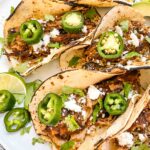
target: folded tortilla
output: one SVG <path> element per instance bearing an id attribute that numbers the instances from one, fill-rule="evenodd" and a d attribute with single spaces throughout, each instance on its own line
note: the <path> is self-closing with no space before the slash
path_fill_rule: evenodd
<path id="1" fill-rule="evenodd" d="M 95 102 L 87 98 L 87 102 L 86 107 L 88 107 L 86 122 L 88 122 L 82 129 L 71 134 L 69 139 L 64 139 L 60 136 L 53 135 L 51 131 L 48 129 L 49 127 L 45 125 L 40 122 L 38 117 L 37 110 L 38 105 L 42 100 L 48 93 L 57 93 L 58 95 L 62 93 L 62 90 L 65 85 L 68 86 L 75 88 L 84 89 L 84 91 L 91 86 L 95 86 L 95 87 L 108 85 L 110 82 L 109 88 L 113 91 L 119 91 L 124 88 L 122 87 L 124 82 L 130 82 L 130 84 L 133 84 L 134 90 L 136 89 L 139 94 L 142 94 L 140 89 L 139 82 L 135 83 L 135 79 L 137 82 L 139 76 L 137 72 L 130 73 L 123 75 L 119 77 L 114 77 L 116 74 L 104 73 L 100 72 L 88 71 L 80 69 L 78 70 L 66 71 L 56 75 L 46 80 L 36 92 L 29 107 L 29 108 L 36 133 L 42 137 L 48 142 L 52 142 L 54 149 L 59 149 L 61 145 L 67 142 L 68 140 L 75 141 L 75 148 L 79 149 L 93 150 L 99 146 L 99 143 L 103 142 L 107 139 L 117 134 L 120 130 L 124 128 L 128 121 L 133 111 L 134 107 L 136 103 L 140 98 L 135 96 L 130 100 L 128 106 L 126 110 L 123 114 L 118 117 L 117 116 L 112 119 L 110 115 L 107 119 L 107 116 L 105 119 L 99 118 L 101 119 L 96 122 L 97 123 L 92 125 L 89 120 L 92 114 L 96 101 Z M 60 129 L 59 125 L 53 128 L 55 129 L 56 128 Z M 114 78 L 110 79 L 112 76 Z M 64 135 L 67 137 L 67 134 Z M 76 82 L 79 81 L 81 82 Z M 104 90 L 106 89 L 105 87 Z"/>
<path id="2" fill-rule="evenodd" d="M 64 2 L 71 5 L 79 4 L 80 5 L 85 5 L 97 7 L 112 7 L 118 5 L 118 3 L 124 3 L 122 4 L 132 5 L 133 3 L 133 1 L 131 0 L 113 0 L 115 1 L 111 0 L 55 0 L 58 2 Z"/>
<path id="3" fill-rule="evenodd" d="M 69 11 L 80 11 L 85 15 L 87 11 L 91 9 L 83 6 L 72 7 L 66 4 L 62 4 L 51 1 L 45 0 L 23 0 L 10 17 L 6 21 L 4 27 L 4 34 L 6 41 L 12 39 L 10 43 L 5 45 L 6 54 L 11 63 L 13 68 L 23 76 L 27 76 L 29 74 L 37 68 L 45 64 L 58 57 L 61 53 L 67 49 L 72 47 L 75 45 L 82 43 L 88 45 L 90 44 L 97 27 L 100 21 L 100 15 L 94 10 L 96 14 L 92 20 L 87 22 L 87 19 L 85 18 L 84 30 L 79 33 L 74 34 L 64 33 L 61 28 L 61 18 L 63 14 Z M 36 44 L 30 45 L 23 41 L 19 33 L 19 29 L 22 23 L 23 23 L 29 20 L 37 20 L 42 26 L 44 31 L 44 35 L 40 42 Z M 48 35 L 51 42 L 55 43 L 60 44 L 59 48 L 47 48 Z M 54 16 L 55 20 L 50 22 L 45 20 L 44 19 L 46 15 L 50 15 Z M 56 33 L 56 38 L 53 38 L 53 41 L 50 39 L 51 33 L 55 36 Z"/>
<path id="4" fill-rule="evenodd" d="M 117 134 L 109 140 L 109 143 L 107 140 L 107 144 L 111 147 L 115 147 L 115 149 L 120 149 L 124 148 L 128 150 L 129 149 L 131 149 L 131 147 L 139 149 L 143 147 L 143 149 L 148 149 L 149 147 L 149 135 L 150 117 L 149 119 L 150 111 L 150 86 L 148 86 L 147 89 L 143 95 L 143 98 L 139 100 L 136 104 L 130 117 L 125 127 L 121 130 L 120 130 L 118 134 Z M 127 136 L 130 139 L 128 140 L 127 141 Z M 105 143 L 106 145 L 106 142 Z"/>
<path id="5" fill-rule="evenodd" d="M 68 50 L 63 53 L 60 57 L 60 65 L 63 70 L 69 69 L 72 68 L 83 68 L 93 70 L 98 70 L 103 71 L 110 72 L 115 68 L 129 70 L 133 70 L 145 68 L 150 68 L 150 61 L 149 57 L 150 53 L 150 44 L 147 40 L 149 37 L 150 28 L 145 25 L 144 24 L 145 21 L 143 16 L 132 8 L 127 6 L 119 5 L 121 6 L 116 6 L 109 11 L 103 18 L 95 34 L 94 41 L 93 39 L 92 45 L 88 46 L 84 45 L 79 45 Z M 99 54 L 98 49 L 97 50 L 99 40 L 102 35 L 103 34 L 108 32 L 112 31 L 116 33 L 121 36 L 123 40 L 124 46 L 122 53 L 119 57 L 115 58 L 108 59 L 104 58 Z M 127 23 L 126 28 L 128 25 L 128 32 L 124 31 L 121 25 L 122 21 L 123 23 Z M 111 40 L 107 43 L 106 47 L 110 45 L 113 46 Z"/>

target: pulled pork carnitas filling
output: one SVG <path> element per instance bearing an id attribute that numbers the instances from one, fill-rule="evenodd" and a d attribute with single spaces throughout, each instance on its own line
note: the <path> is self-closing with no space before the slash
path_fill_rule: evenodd
<path id="1" fill-rule="evenodd" d="M 82 67 L 86 69 L 95 70 L 106 70 L 109 68 L 121 68 L 125 66 L 130 66 L 130 65 L 134 66 L 138 66 L 145 65 L 149 63 L 150 63 L 150 28 L 142 25 L 138 22 L 135 22 L 127 20 L 123 20 L 119 22 L 118 22 L 113 29 L 109 29 L 106 33 L 101 34 L 100 39 L 96 39 L 92 46 L 88 47 L 85 48 L 84 51 L 77 64 L 71 67 Z"/>
<path id="2" fill-rule="evenodd" d="M 41 20 L 31 19 L 24 23 L 19 27 L 13 28 L 8 31 L 7 44 L 7 48 L 9 48 L 9 53 L 8 51 L 6 55 L 15 57 L 19 62 L 23 62 L 30 61 L 30 64 L 33 64 L 42 61 L 44 57 L 46 57 L 50 54 L 57 53 L 58 49 L 69 44 L 74 44 L 77 40 L 81 39 L 81 40 L 85 38 L 90 33 L 95 29 L 100 19 L 100 17 L 94 8 L 82 7 L 74 7 L 70 12 L 64 13 L 65 14 L 55 16 L 51 15 L 45 15 L 45 19 Z"/>
<path id="3" fill-rule="evenodd" d="M 41 123 L 46 125 L 44 130 L 55 144 L 58 145 L 56 138 L 63 140 L 67 142 L 71 140 L 71 141 L 78 142 L 83 140 L 86 134 L 87 135 L 95 134 L 94 133 L 97 127 L 101 128 L 103 127 L 107 127 L 111 126 L 112 122 L 119 116 L 125 112 L 133 96 L 141 93 L 140 85 L 137 79 L 139 78 L 139 73 L 135 71 L 124 75 L 118 76 L 113 78 L 94 85 L 89 86 L 88 88 L 84 90 L 67 86 L 64 86 L 60 94 L 50 93 L 45 96 L 43 100 L 39 103 L 38 108 L 38 116 Z"/>
<path id="4" fill-rule="evenodd" d="M 118 140 L 118 144 L 123 147 L 123 150 L 134 149 L 132 150 L 137 149 L 149 150 L 150 146 L 150 102 L 144 109 L 140 115 L 136 120 L 129 130 L 125 132 L 120 134 L 117 140 Z"/>

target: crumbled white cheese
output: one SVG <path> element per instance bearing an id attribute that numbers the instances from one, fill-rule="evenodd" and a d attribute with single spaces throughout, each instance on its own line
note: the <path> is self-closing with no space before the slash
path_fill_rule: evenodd
<path id="1" fill-rule="evenodd" d="M 45 46 L 47 46 L 50 41 L 50 36 L 47 34 L 45 34 L 43 38 L 44 47 Z"/>
<path id="2" fill-rule="evenodd" d="M 143 124 L 144 129 L 146 126 L 146 124 Z"/>
<path id="3" fill-rule="evenodd" d="M 103 112 L 102 117 L 103 118 L 105 118 L 105 114 Z"/>
<path id="4" fill-rule="evenodd" d="M 93 41 L 98 42 L 99 42 L 99 39 L 96 39 Z"/>
<path id="5" fill-rule="evenodd" d="M 81 97 L 79 100 L 79 101 L 81 104 L 85 104 L 86 102 L 86 98 L 85 97 Z"/>
<path id="6" fill-rule="evenodd" d="M 54 38 L 58 36 L 59 34 L 60 36 L 60 33 L 58 29 L 54 28 L 50 33 L 50 37 Z"/>
<path id="7" fill-rule="evenodd" d="M 139 140 L 142 142 L 144 142 L 146 139 L 145 135 L 141 134 L 138 134 Z"/>
<path id="8" fill-rule="evenodd" d="M 142 56 L 141 55 L 141 60 L 142 62 L 146 62 L 147 58 Z"/>
<path id="9" fill-rule="evenodd" d="M 88 32 L 87 28 L 88 27 L 84 25 L 82 29 L 83 34 L 84 33 L 87 33 Z"/>
<path id="10" fill-rule="evenodd" d="M 97 59 L 96 62 L 97 63 L 99 64 L 100 62 L 101 61 Z"/>
<path id="11" fill-rule="evenodd" d="M 116 26 L 115 28 L 117 33 L 121 36 L 123 36 L 123 32 L 121 28 L 122 27 Z"/>
<path id="12" fill-rule="evenodd" d="M 102 96 L 104 96 L 106 94 L 103 90 L 103 88 L 99 88 L 100 94 Z"/>
<path id="13" fill-rule="evenodd" d="M 111 66 L 111 62 L 107 62 L 108 67 L 110 64 Z"/>
<path id="14" fill-rule="evenodd" d="M 135 91 L 131 90 L 128 95 L 128 99 L 131 99 L 133 96 L 134 92 Z"/>
<path id="15" fill-rule="evenodd" d="M 144 36 L 142 34 L 140 37 L 141 42 L 142 41 L 144 40 Z"/>
<path id="16" fill-rule="evenodd" d="M 127 63 L 127 65 L 131 65 L 132 64 L 132 60 L 128 60 Z"/>
<path id="17" fill-rule="evenodd" d="M 39 51 L 38 50 L 39 48 L 40 50 L 43 44 L 43 43 L 42 39 L 39 43 L 35 44 L 32 45 L 35 52 Z"/>
<path id="18" fill-rule="evenodd" d="M 41 19 L 37 20 L 40 24 L 45 23 L 45 21 Z M 33 20 L 35 20 L 34 18 Z"/>
<path id="19" fill-rule="evenodd" d="M 117 67 L 123 68 L 123 65 L 119 63 L 118 62 Z"/>
<path id="20" fill-rule="evenodd" d="M 96 100 L 100 95 L 100 92 L 95 86 L 91 85 L 88 89 L 88 93 L 87 93 L 89 98 L 92 100 Z"/>
<path id="21" fill-rule="evenodd" d="M 134 143 L 133 139 L 133 135 L 132 134 L 128 132 L 123 132 L 125 133 L 121 133 L 121 134 L 117 136 L 118 142 L 120 146 L 127 146 L 128 148 L 132 147 Z"/>
<path id="22" fill-rule="evenodd" d="M 82 107 L 77 104 L 75 98 L 73 94 L 71 94 L 68 99 L 69 100 L 64 103 L 64 108 L 65 108 L 72 111 L 77 112 L 81 112 L 82 111 Z"/>
<path id="23" fill-rule="evenodd" d="M 123 51 L 123 53 L 124 55 L 128 53 L 130 51 Z"/>
<path id="24" fill-rule="evenodd" d="M 37 50 L 41 49 L 41 48 L 44 49 L 45 48 L 46 45 L 47 46 L 50 41 L 50 36 L 47 34 L 46 33 L 41 41 L 40 39 L 40 42 L 36 44 L 33 44 L 33 47 L 34 51 L 38 53 L 39 51 Z M 42 47 L 42 44 L 43 46 L 44 44 L 44 48 L 42 48 Z"/>
<path id="25" fill-rule="evenodd" d="M 135 36 L 137 35 L 132 32 L 130 35 L 130 37 L 132 40 L 132 44 L 136 47 L 138 47 L 140 43 L 140 42 L 137 36 Z"/>
<path id="26" fill-rule="evenodd" d="M 76 95 L 72 94 L 68 97 L 68 100 L 75 100 L 76 99 Z"/>
<path id="27" fill-rule="evenodd" d="M 86 111 L 82 110 L 82 115 L 85 120 L 87 115 Z"/>
<path id="28" fill-rule="evenodd" d="M 134 30 L 133 33 L 136 34 L 139 32 L 136 30 Z"/>

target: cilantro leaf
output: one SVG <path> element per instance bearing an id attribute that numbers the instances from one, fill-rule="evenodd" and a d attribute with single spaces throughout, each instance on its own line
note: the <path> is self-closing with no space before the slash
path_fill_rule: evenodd
<path id="1" fill-rule="evenodd" d="M 11 6 L 10 10 L 10 14 L 12 14 L 15 10 L 14 6 Z"/>
<path id="2" fill-rule="evenodd" d="M 28 135 L 30 131 L 32 126 L 30 126 L 28 127 L 23 128 L 20 132 L 20 135 L 23 135 L 27 133 Z"/>
<path id="3" fill-rule="evenodd" d="M 150 37 L 146 36 L 145 38 L 148 43 L 150 43 Z"/>
<path id="4" fill-rule="evenodd" d="M 73 147 L 75 143 L 74 141 L 69 141 L 67 142 L 62 145 L 61 146 L 60 150 L 71 150 Z"/>
<path id="5" fill-rule="evenodd" d="M 68 130 L 72 132 L 80 128 L 80 127 L 76 121 L 74 117 L 75 116 L 68 115 L 65 119 L 65 121 L 64 121 L 68 128 Z"/>
<path id="6" fill-rule="evenodd" d="M 119 25 L 120 25 L 121 29 L 126 32 L 128 32 L 129 28 L 129 21 L 128 20 L 125 20 L 121 21 Z"/>
<path id="7" fill-rule="evenodd" d="M 61 44 L 60 46 L 60 43 L 56 42 L 54 43 L 50 43 L 49 42 L 48 47 L 53 48 L 60 48 Z"/>
<path id="8" fill-rule="evenodd" d="M 81 57 L 75 56 L 69 61 L 69 67 L 76 66 L 77 65 L 80 58 Z"/>
<path id="9" fill-rule="evenodd" d="M 138 53 L 139 52 L 133 51 L 128 53 L 125 55 L 125 58 L 129 59 L 129 58 L 142 56 Z"/>
<path id="10" fill-rule="evenodd" d="M 132 89 L 132 85 L 126 82 L 124 84 L 124 89 L 123 87 L 125 97 L 128 98 L 129 94 L 129 93 Z"/>
<path id="11" fill-rule="evenodd" d="M 62 90 L 62 93 L 69 94 L 76 94 L 82 97 L 86 95 L 84 93 L 83 90 L 77 88 L 73 88 L 68 86 L 64 86 Z"/>
<path id="12" fill-rule="evenodd" d="M 40 144 L 44 144 L 46 142 L 41 138 L 32 138 L 32 145 L 34 145 L 38 143 Z"/>
<path id="13" fill-rule="evenodd" d="M 19 32 L 14 32 L 16 33 L 9 33 L 7 37 L 7 42 L 8 44 L 14 41 L 17 35 L 19 35 Z"/>
<path id="14" fill-rule="evenodd" d="M 86 13 L 85 16 L 90 19 L 94 18 L 94 17 L 97 13 L 95 9 L 93 8 L 89 9 Z"/>
<path id="15" fill-rule="evenodd" d="M 4 40 L 5 41 L 3 37 L 0 37 L 0 44 L 4 44 Z"/>

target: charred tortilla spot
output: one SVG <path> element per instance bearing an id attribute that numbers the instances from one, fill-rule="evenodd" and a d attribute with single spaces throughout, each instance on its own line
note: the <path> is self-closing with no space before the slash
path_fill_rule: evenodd
<path id="1" fill-rule="evenodd" d="M 43 91 L 45 88 L 45 86 L 42 86 Z"/>
<path id="2" fill-rule="evenodd" d="M 62 75 L 58 75 L 58 78 L 63 79 L 64 77 Z"/>
<path id="3" fill-rule="evenodd" d="M 55 85 L 54 82 L 50 82 L 52 83 L 50 84 L 54 86 Z"/>

